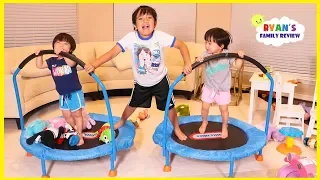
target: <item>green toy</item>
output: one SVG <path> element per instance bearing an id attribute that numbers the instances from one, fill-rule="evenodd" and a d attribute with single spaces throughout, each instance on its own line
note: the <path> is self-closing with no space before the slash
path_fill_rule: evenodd
<path id="1" fill-rule="evenodd" d="M 103 131 L 102 132 L 99 138 L 99 140 L 107 144 L 111 142 L 112 141 L 111 134 L 111 129 L 109 128 L 110 129 L 106 129 Z"/>
<path id="2" fill-rule="evenodd" d="M 181 116 L 190 116 L 190 113 L 189 106 L 184 104 L 180 104 L 182 105 L 178 105 L 176 108 L 176 110 L 180 117 Z"/>

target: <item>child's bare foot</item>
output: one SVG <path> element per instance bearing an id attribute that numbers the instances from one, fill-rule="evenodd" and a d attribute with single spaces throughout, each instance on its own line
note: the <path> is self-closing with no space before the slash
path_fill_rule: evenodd
<path id="1" fill-rule="evenodd" d="M 179 129 L 181 128 L 176 128 L 174 131 L 176 136 L 181 140 L 186 140 L 187 138 L 187 136 Z"/>
<path id="2" fill-rule="evenodd" d="M 122 120 L 118 121 L 115 125 L 114 123 L 114 128 L 115 130 L 122 127 L 125 123 L 125 120 Z"/>
<path id="3" fill-rule="evenodd" d="M 76 145 L 79 146 L 80 146 L 84 144 L 84 140 L 82 136 L 79 136 L 80 139 L 78 144 Z"/>
<path id="4" fill-rule="evenodd" d="M 202 123 L 199 129 L 199 132 L 202 133 L 200 134 L 205 133 L 207 125 L 208 125 L 208 121 L 202 121 Z"/>
<path id="5" fill-rule="evenodd" d="M 222 127 L 222 131 L 221 138 L 224 139 L 228 137 L 228 131 L 227 127 L 229 127 L 227 125 L 223 125 Z"/>

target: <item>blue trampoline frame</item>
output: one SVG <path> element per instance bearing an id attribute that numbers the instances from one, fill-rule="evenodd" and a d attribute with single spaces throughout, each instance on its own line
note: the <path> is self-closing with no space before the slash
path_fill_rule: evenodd
<path id="1" fill-rule="evenodd" d="M 110 123 L 112 143 L 111 141 L 111 149 L 110 144 L 106 144 L 93 148 L 89 149 L 77 150 L 66 150 L 52 149 L 40 143 L 30 145 L 26 144 L 24 120 L 20 99 L 16 77 L 20 71 L 28 62 L 37 57 L 35 54 L 31 54 L 23 61 L 21 63 L 15 71 L 13 75 L 13 81 L 14 87 L 18 108 L 20 120 L 21 129 L 20 144 L 26 151 L 31 153 L 35 156 L 41 160 L 42 176 L 47 176 L 46 168 L 45 164 L 45 160 L 53 160 L 70 161 L 91 159 L 108 155 L 110 155 L 110 161 L 111 165 L 109 173 L 109 176 L 113 176 L 116 175 L 115 165 L 114 164 L 116 160 L 116 152 L 120 150 L 129 149 L 133 144 L 133 140 L 135 136 L 135 128 L 132 122 L 126 120 L 126 124 L 123 127 L 119 129 L 119 134 L 117 139 L 115 139 L 114 123 L 118 121 L 120 118 L 112 115 L 111 108 L 106 88 L 99 78 L 93 72 L 89 73 L 99 85 L 101 88 L 104 96 L 105 102 L 107 109 L 108 115 L 89 113 L 90 117 L 101 121 Z M 66 57 L 74 61 L 84 68 L 85 63 L 75 56 L 65 52 L 61 52 L 59 55 Z M 39 52 L 38 56 L 46 54 L 55 54 L 53 50 L 44 50 Z M 61 155 L 68 155 L 64 157 L 66 158 L 61 158 Z M 90 154 L 91 151 L 94 154 Z"/>
<path id="2" fill-rule="evenodd" d="M 241 156 L 232 156 L 233 154 L 228 150 L 221 151 L 230 156 L 226 158 L 221 157 L 221 156 L 217 158 L 213 157 L 209 157 L 199 156 L 199 154 L 192 156 L 190 153 L 198 152 L 202 153 L 206 151 L 197 150 L 187 147 L 183 145 L 179 146 L 171 137 L 171 134 L 168 135 L 166 134 L 172 132 L 172 126 L 168 116 L 169 105 L 173 90 L 177 83 L 181 81 L 185 75 L 183 72 L 170 86 L 167 98 L 164 116 L 164 120 L 157 128 L 154 134 L 153 138 L 154 142 L 162 147 L 163 151 L 163 155 L 165 158 L 165 167 L 170 167 L 171 170 L 170 162 L 169 157 L 169 149 L 174 153 L 186 157 L 195 158 L 204 160 L 208 160 L 215 161 L 213 160 L 226 161 L 230 161 L 229 177 L 233 176 L 234 161 L 254 154 L 257 152 L 252 151 L 248 154 L 244 154 Z M 271 105 L 272 103 L 272 97 L 274 85 L 274 81 L 271 75 L 267 71 L 259 62 L 248 56 L 244 56 L 242 59 L 246 60 L 254 64 L 269 78 L 270 82 L 270 91 L 268 99 L 268 105 L 266 117 L 266 124 L 264 133 L 265 133 L 263 137 L 265 141 L 258 146 L 263 146 L 258 148 L 258 154 L 262 156 L 262 148 L 266 145 L 269 126 Z M 212 60 L 225 57 L 234 58 L 241 58 L 235 53 L 223 53 L 219 54 L 206 57 L 203 62 L 196 62 L 192 65 L 192 69 L 196 68 L 202 64 Z M 241 126 L 238 126 L 247 133 L 245 128 L 252 128 L 249 130 L 255 130 L 255 133 L 264 132 L 259 130 L 253 126 L 244 122 Z M 190 117 L 178 117 L 181 124 L 187 123 L 188 119 L 190 123 Z M 229 117 L 229 123 L 234 125 L 239 124 L 240 121 L 233 118 Z M 214 153 L 206 153 L 206 155 L 217 155 L 217 151 L 210 151 Z M 212 117 L 208 116 L 208 120 L 218 122 L 217 120 L 213 120 Z M 248 142 L 252 143 L 248 137 Z M 186 149 L 190 152 L 186 154 Z M 161 132 L 164 135 L 160 135 Z M 159 139 L 159 136 L 163 138 Z M 169 125 L 169 130 L 167 129 Z M 238 152 L 237 148 L 235 148 Z M 167 147 L 170 146 L 170 148 Z"/>

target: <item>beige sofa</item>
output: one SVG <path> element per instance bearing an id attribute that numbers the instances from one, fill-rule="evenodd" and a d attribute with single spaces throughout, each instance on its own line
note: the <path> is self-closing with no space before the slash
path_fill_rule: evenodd
<path id="1" fill-rule="evenodd" d="M 17 77 L 23 115 L 45 104 L 58 100 L 58 94 L 55 89 L 55 85 L 48 69 L 37 69 L 35 63 L 35 59 L 33 59 L 20 71 Z M 28 56 L 33 53 L 36 48 L 47 49 L 52 49 L 51 45 L 43 45 L 39 46 L 31 46 L 11 48 L 5 48 L 4 50 L 5 60 L 5 89 L 4 118 L 19 118 L 18 110 L 12 80 L 13 74 L 19 64 Z M 115 58 L 96 69 L 95 73 L 105 85 L 107 90 L 124 89 L 133 89 L 133 75 L 131 67 L 131 61 L 130 52 L 124 52 L 126 53 L 121 53 Z M 74 53 L 77 57 L 86 63 L 96 59 L 109 50 L 114 46 L 116 42 L 89 42 L 77 44 L 77 47 Z M 172 83 L 181 73 L 183 68 L 183 60 L 178 49 L 172 48 L 165 48 L 164 52 L 166 65 L 168 69 L 168 75 Z M 94 79 L 90 76 L 79 66 L 78 74 L 83 88 L 84 93 L 88 93 L 97 92 L 101 90 Z M 194 71 L 189 75 L 187 76 L 175 86 L 175 90 L 180 90 L 186 92 L 189 100 L 195 88 L 195 75 Z M 191 57 L 192 62 L 204 49 L 204 45 L 191 42 L 187 42 Z M 44 58 L 45 59 L 53 55 L 45 55 Z"/>

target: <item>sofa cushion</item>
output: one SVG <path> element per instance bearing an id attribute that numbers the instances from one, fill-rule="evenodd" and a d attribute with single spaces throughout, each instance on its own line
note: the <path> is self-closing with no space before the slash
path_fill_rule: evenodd
<path id="1" fill-rule="evenodd" d="M 41 45 L 39 46 L 27 46 L 23 47 L 7 48 L 5 50 L 5 61 L 13 65 L 11 66 L 4 66 L 7 68 L 11 67 L 10 68 L 9 70 L 11 74 L 13 74 L 22 61 L 30 55 L 34 53 L 35 49 L 49 50 L 53 47 L 49 45 Z M 36 59 L 34 58 L 26 64 L 23 68 L 19 73 L 22 77 L 38 77 L 50 75 L 50 71 L 47 69 L 38 69 L 36 66 Z M 45 55 L 43 56 L 43 60 L 45 60 L 54 55 L 50 55 Z"/>
<path id="2" fill-rule="evenodd" d="M 131 52 L 132 51 L 128 50 L 127 51 L 123 53 L 121 51 L 116 57 L 112 59 L 112 61 L 118 70 L 121 71 L 128 69 L 131 69 L 132 67 L 132 63 Z"/>
<path id="3" fill-rule="evenodd" d="M 24 84 L 23 82 L 24 90 L 24 95 L 23 95 L 25 103 L 31 99 L 36 96 L 49 91 L 55 90 L 55 84 L 51 76 L 43 76 L 45 77 L 29 78 L 24 78 Z"/>
<path id="4" fill-rule="evenodd" d="M 112 49 L 112 48 L 115 44 L 115 42 L 95 42 L 95 51 L 96 59 L 97 59 L 107 52 Z M 101 65 L 101 67 L 111 67 L 115 66 L 112 60 L 109 61 Z"/>
<path id="5" fill-rule="evenodd" d="M 78 71 L 78 73 L 79 79 L 81 84 L 87 83 L 91 83 L 96 82 L 93 77 L 90 76 L 86 71 L 82 70 Z"/>
<path id="6" fill-rule="evenodd" d="M 120 71 L 115 67 L 101 67 L 97 69 L 96 70 L 95 72 L 102 82 L 103 81 L 120 80 L 133 80 L 133 74 L 132 69 L 128 69 L 121 71 Z"/>
<path id="7" fill-rule="evenodd" d="M 183 70 L 183 66 L 167 66 L 168 73 L 167 73 L 170 80 L 174 80 L 180 76 L 182 74 Z M 181 80 L 184 81 L 185 81 L 185 77 Z"/>
<path id="8" fill-rule="evenodd" d="M 77 44 L 76 50 L 72 53 L 77 57 L 85 63 L 88 63 L 94 61 L 96 57 L 95 54 L 95 48 L 94 50 L 95 44 L 90 42 L 88 43 L 83 43 Z"/>

